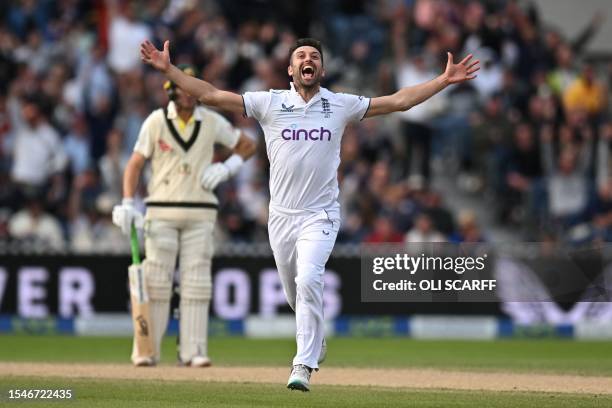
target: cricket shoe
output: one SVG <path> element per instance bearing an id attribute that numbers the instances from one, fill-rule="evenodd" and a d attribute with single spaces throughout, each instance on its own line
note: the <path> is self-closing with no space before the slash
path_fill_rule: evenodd
<path id="1" fill-rule="evenodd" d="M 324 362 L 326 358 L 327 354 L 327 345 L 325 337 L 323 340 L 321 349 L 320 354 L 318 358 L 318 364 L 320 364 Z"/>
<path id="2" fill-rule="evenodd" d="M 184 362 L 179 359 L 177 363 L 178 367 L 196 367 L 200 368 L 209 367 L 212 365 L 210 358 L 203 356 L 198 355 L 193 357 L 190 361 Z"/>
<path id="3" fill-rule="evenodd" d="M 152 367 L 156 365 L 155 360 L 151 357 L 134 357 L 132 360 L 134 366 L 139 367 Z"/>
<path id="4" fill-rule="evenodd" d="M 293 366 L 288 382 L 287 387 L 292 390 L 299 390 L 305 392 L 309 391 L 309 382 L 312 370 L 311 368 L 302 364 L 298 364 Z"/>
<path id="5" fill-rule="evenodd" d="M 193 357 L 190 363 L 191 368 L 192 367 L 209 367 L 213 364 L 212 363 L 209 357 L 203 356 L 198 356 L 200 355 Z"/>

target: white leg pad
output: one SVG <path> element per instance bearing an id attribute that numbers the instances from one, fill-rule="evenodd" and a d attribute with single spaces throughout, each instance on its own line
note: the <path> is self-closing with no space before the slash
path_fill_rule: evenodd
<path id="1" fill-rule="evenodd" d="M 149 297 L 149 304 L 155 356 L 156 361 L 160 361 L 161 355 L 161 342 L 167 327 L 169 318 L 172 281 L 174 266 L 170 264 L 166 264 L 146 259 L 143 263 L 143 267 L 147 281 Z"/>
<path id="2" fill-rule="evenodd" d="M 191 361 L 195 356 L 207 357 L 208 353 L 207 346 L 208 322 L 209 307 L 211 296 L 212 287 L 210 265 L 210 261 L 206 262 L 201 262 L 181 267 L 181 290 L 180 313 L 180 358 L 182 362 L 187 363 Z"/>

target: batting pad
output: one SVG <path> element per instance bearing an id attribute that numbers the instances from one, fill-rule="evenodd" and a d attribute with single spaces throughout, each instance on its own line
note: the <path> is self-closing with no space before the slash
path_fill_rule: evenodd
<path id="1" fill-rule="evenodd" d="M 187 363 L 194 357 L 199 355 L 205 357 L 207 356 L 207 338 L 209 306 L 211 295 L 211 276 L 209 263 L 198 263 L 184 268 L 181 272 L 180 330 L 180 357 L 181 361 Z"/>
<path id="2" fill-rule="evenodd" d="M 149 310 L 153 335 L 153 341 L 155 360 L 159 361 L 161 357 L 161 341 L 167 327 L 169 318 L 172 281 L 173 266 L 150 260 L 144 260 L 143 267 L 147 283 L 147 288 L 149 299 Z"/>

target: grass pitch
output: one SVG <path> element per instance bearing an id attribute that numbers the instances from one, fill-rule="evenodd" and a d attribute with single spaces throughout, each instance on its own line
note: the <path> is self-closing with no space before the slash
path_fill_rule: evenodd
<path id="1" fill-rule="evenodd" d="M 268 384 L 143 380 L 121 380 L 41 377 L 12 377 L 0 372 L 0 405 L 5 405 L 7 390 L 11 388 L 72 388 L 76 396 L 74 400 L 59 402 L 28 401 L 18 406 L 122 407 L 193 406 L 218 407 L 251 406 L 274 407 L 296 406 L 339 407 L 407 406 L 424 407 L 603 407 L 612 406 L 612 395 L 564 394 L 525 392 L 468 391 L 346 386 L 329 386 L 315 382 L 313 392 L 305 394 L 286 390 L 283 384 Z M 594 376 L 612 376 L 612 342 L 580 342 L 564 340 L 448 341 L 421 341 L 393 338 L 332 338 L 328 340 L 329 354 L 325 367 L 430 368 L 494 372 L 549 373 Z M 0 361 L 83 363 L 129 363 L 131 338 L 91 338 L 60 336 L 1 336 L 0 341 Z M 216 366 L 251 366 L 253 376 L 257 376 L 257 366 L 287 366 L 287 372 L 295 348 L 293 340 L 257 340 L 237 338 L 215 338 L 210 340 L 210 354 Z M 163 345 L 163 364 L 174 365 L 176 353 L 174 339 L 167 339 Z"/>

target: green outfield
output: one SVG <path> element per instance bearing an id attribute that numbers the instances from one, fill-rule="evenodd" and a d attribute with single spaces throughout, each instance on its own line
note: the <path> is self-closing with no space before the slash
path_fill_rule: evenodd
<path id="1" fill-rule="evenodd" d="M 0 372 L 0 389 L 4 395 L 9 388 L 73 388 L 77 399 L 58 405 L 95 407 L 184 406 L 301 406 L 364 406 L 470 407 L 477 406 L 500 407 L 571 407 L 612 406 L 612 394 L 569 393 L 416 389 L 405 387 L 388 388 L 376 386 L 333 386 L 316 383 L 309 394 L 287 391 L 282 384 L 267 383 L 171 381 L 126 379 L 9 376 Z M 328 340 L 329 356 L 325 366 L 331 367 L 414 368 L 469 371 L 491 373 L 533 373 L 612 377 L 612 343 L 557 340 L 453 341 L 419 341 L 395 338 L 333 338 Z M 53 336 L 10 336 L 0 336 L 0 362 L 103 363 L 129 363 L 131 342 L 129 338 L 116 338 Z M 237 338 L 215 338 L 210 340 L 210 354 L 217 367 L 244 367 L 257 377 L 257 367 L 288 367 L 294 348 L 293 340 L 257 340 Z M 173 339 L 166 339 L 163 349 L 163 364 L 172 367 L 175 361 L 175 345 Z"/>
<path id="2" fill-rule="evenodd" d="M 411 367 L 446 368 L 468 370 L 494 370 L 591 375 L 612 375 L 612 342 L 599 341 L 595 342 L 545 339 L 535 340 L 459 341 L 446 340 L 425 341 L 395 338 L 333 338 L 328 340 L 329 356 L 325 364 L 329 366 L 364 367 Z M 131 350 L 131 338 L 121 338 L 55 336 L 1 336 L 0 341 L 0 361 L 94 362 L 128 362 Z M 288 366 L 296 344 L 290 339 L 258 340 L 228 337 L 211 339 L 209 347 L 211 357 L 217 365 L 262 366 Z M 170 338 L 165 340 L 163 347 L 163 361 L 170 364 L 176 361 L 176 346 L 174 340 Z"/>
<path id="3" fill-rule="evenodd" d="M 311 393 L 292 392 L 273 384 L 256 384 L 175 382 L 76 380 L 51 380 L 36 378 L 23 378 L 13 379 L 0 377 L 0 389 L 4 390 L 11 387 L 32 388 L 73 388 L 75 396 L 74 400 L 58 403 L 46 403 L 50 406 L 85 407 L 144 407 L 169 407 L 173 406 L 190 407 L 340 407 L 344 406 L 359 407 L 509 407 L 517 408 L 526 407 L 611 407 L 612 400 L 609 396 L 577 395 L 558 395 L 546 393 L 478 392 L 439 390 L 402 390 L 368 387 L 317 386 Z M 14 406 L 22 407 L 27 406 L 22 402 L 16 402 Z M 31 403 L 32 406 L 43 406 L 39 403 Z"/>

